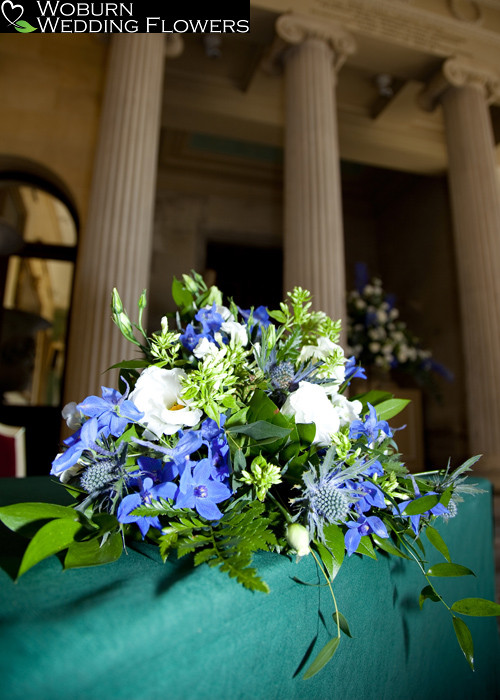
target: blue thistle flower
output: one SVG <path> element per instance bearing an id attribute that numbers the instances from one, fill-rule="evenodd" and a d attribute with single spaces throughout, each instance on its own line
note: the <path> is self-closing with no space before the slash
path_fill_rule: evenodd
<path id="1" fill-rule="evenodd" d="M 304 488 L 302 497 L 296 500 L 305 502 L 304 510 L 306 511 L 308 527 L 311 538 L 319 537 L 321 541 L 325 540 L 323 531 L 326 524 L 346 522 L 351 508 L 360 496 L 352 481 L 361 475 L 367 464 L 358 459 L 351 467 L 343 468 L 343 462 L 334 462 L 335 448 L 330 448 L 318 470 L 313 465 L 303 476 Z"/>

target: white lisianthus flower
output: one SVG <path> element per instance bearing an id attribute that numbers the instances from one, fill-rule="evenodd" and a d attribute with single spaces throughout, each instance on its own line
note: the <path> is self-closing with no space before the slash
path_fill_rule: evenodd
<path id="1" fill-rule="evenodd" d="M 221 315 L 224 321 L 233 320 L 234 318 L 230 310 L 226 306 L 218 305 L 216 303 L 216 312 Z M 207 308 L 211 309 L 213 307 L 209 306 L 205 308 Z"/>
<path id="2" fill-rule="evenodd" d="M 353 421 L 358 419 L 362 409 L 362 405 L 360 401 L 356 400 L 350 400 L 342 394 L 336 392 L 331 394 L 330 399 L 339 419 L 340 427 L 344 427 L 346 425 L 350 425 Z"/>
<path id="3" fill-rule="evenodd" d="M 338 413 L 330 401 L 324 388 L 320 385 L 302 381 L 298 389 L 290 394 L 282 407 L 281 412 L 285 415 L 294 417 L 296 423 L 315 424 L 316 432 L 313 444 L 326 445 L 331 444 L 331 437 L 340 429 L 340 421 Z"/>
<path id="4" fill-rule="evenodd" d="M 203 336 L 196 346 L 193 351 L 193 355 L 198 359 L 202 360 L 206 355 L 211 354 L 215 354 L 220 348 L 213 342 L 207 338 Z"/>
<path id="5" fill-rule="evenodd" d="M 338 361 L 335 366 L 328 366 L 327 371 L 321 371 L 317 376 L 330 379 L 335 383 L 342 384 L 345 378 L 345 358 L 343 348 L 326 337 L 320 337 L 316 345 L 307 345 L 302 348 L 298 359 L 301 363 L 306 362 L 310 359 L 319 360 L 326 360 L 333 355 L 337 355 Z"/>
<path id="6" fill-rule="evenodd" d="M 224 322 L 221 326 L 221 331 L 227 333 L 230 337 L 231 342 L 238 344 L 242 346 L 246 346 L 248 342 L 248 336 L 247 331 L 245 326 L 233 320 L 224 321 Z"/>
<path id="7" fill-rule="evenodd" d="M 200 420 L 203 412 L 199 409 L 190 409 L 186 402 L 182 400 L 181 396 L 183 389 L 180 378 L 186 376 L 184 370 L 177 368 L 167 370 L 154 366 L 150 366 L 144 370 L 138 379 L 135 388 L 128 397 L 138 409 L 144 413 L 144 417 L 140 422 L 148 428 L 144 436 L 149 437 L 146 433 L 151 433 L 154 437 L 159 437 L 164 434 L 170 435 L 175 433 L 184 426 L 194 427 Z"/>

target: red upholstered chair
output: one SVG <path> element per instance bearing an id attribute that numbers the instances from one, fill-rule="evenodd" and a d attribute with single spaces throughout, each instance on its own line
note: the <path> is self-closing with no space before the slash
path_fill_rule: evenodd
<path id="1" fill-rule="evenodd" d="M 0 477 L 26 477 L 25 437 L 25 428 L 0 424 Z"/>

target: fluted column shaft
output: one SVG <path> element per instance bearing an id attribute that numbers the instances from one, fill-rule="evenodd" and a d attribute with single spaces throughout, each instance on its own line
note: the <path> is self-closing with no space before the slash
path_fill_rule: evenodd
<path id="1" fill-rule="evenodd" d="M 444 64 L 443 72 L 447 85 L 437 96 L 442 106 L 445 125 L 448 156 L 448 174 L 454 230 L 455 248 L 461 307 L 467 400 L 469 447 L 472 454 L 484 454 L 476 469 L 489 477 L 500 487 L 500 364 L 498 355 L 500 334 L 500 183 L 498 179 L 494 147 L 494 141 L 487 99 L 498 91 L 498 81 L 496 77 L 474 67 L 461 65 L 458 61 L 451 59 Z"/>
<path id="2" fill-rule="evenodd" d="M 285 67 L 285 117 L 286 125 L 285 150 L 284 280 L 285 292 L 299 285 L 312 291 L 314 307 L 322 310 L 332 317 L 345 319 L 345 265 L 335 87 L 336 83 L 336 71 L 346 55 L 355 49 L 348 34 L 312 24 L 310 20 L 298 19 L 293 16 L 283 16 L 277 26 L 279 36 L 292 46 L 284 53 L 283 60 Z"/>
<path id="3" fill-rule="evenodd" d="M 135 318 L 138 297 L 148 285 L 152 239 L 152 229 L 165 52 L 165 40 L 162 34 L 112 34 L 87 224 L 79 247 L 70 330 L 69 352 L 66 373 L 65 399 L 79 401 L 91 393 L 99 393 L 100 384 L 112 386 L 117 379 L 102 374 L 108 367 L 134 354 L 133 347 L 125 341 L 111 320 L 110 307 L 112 288 L 117 288 L 128 311 Z"/>

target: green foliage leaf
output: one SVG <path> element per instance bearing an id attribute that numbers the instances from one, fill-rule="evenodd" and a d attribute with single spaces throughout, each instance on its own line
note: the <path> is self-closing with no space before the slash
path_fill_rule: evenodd
<path id="1" fill-rule="evenodd" d="M 331 575 L 332 580 L 336 576 L 343 562 L 345 555 L 345 548 L 344 535 L 341 528 L 334 524 L 325 525 L 323 532 L 326 545 L 333 554 L 334 560 Z"/>
<path id="2" fill-rule="evenodd" d="M 376 560 L 377 558 L 374 548 L 369 536 L 362 536 L 358 547 L 355 551 L 359 554 L 367 556 Z"/>
<path id="3" fill-rule="evenodd" d="M 190 310 L 193 306 L 194 298 L 191 292 L 186 288 L 182 282 L 174 277 L 172 285 L 172 297 L 176 304 L 181 310 L 183 312 Z"/>
<path id="4" fill-rule="evenodd" d="M 314 676 L 329 662 L 337 650 L 340 643 L 340 637 L 335 637 L 328 642 L 320 651 L 311 664 L 303 677 L 306 680 Z"/>
<path id="5" fill-rule="evenodd" d="M 373 390 L 368 392 L 354 396 L 353 399 L 359 400 L 365 408 L 369 402 L 374 408 L 379 404 L 385 401 L 393 398 L 393 394 L 389 392 L 378 390 Z"/>
<path id="6" fill-rule="evenodd" d="M 412 559 L 396 547 L 390 538 L 384 538 L 380 537 L 374 533 L 372 533 L 371 537 L 376 546 L 380 549 L 392 555 L 407 559 Z"/>
<path id="7" fill-rule="evenodd" d="M 52 520 L 45 524 L 35 535 L 29 543 L 22 560 L 18 574 L 18 578 L 40 561 L 56 553 L 68 548 L 74 540 L 75 536 L 82 528 L 81 524 L 76 520 L 71 520 L 68 518 Z"/>
<path id="8" fill-rule="evenodd" d="M 435 495 L 430 495 L 426 496 L 419 497 L 407 505 L 404 509 L 403 513 L 410 516 L 417 515 L 425 513 L 435 506 L 439 501 L 439 496 Z"/>
<path id="9" fill-rule="evenodd" d="M 290 434 L 291 429 L 282 427 L 264 420 L 260 420 L 246 425 L 234 426 L 226 431 L 233 433 L 246 435 L 257 441 L 266 440 L 272 438 L 281 439 L 286 437 Z"/>
<path id="10" fill-rule="evenodd" d="M 333 579 L 334 574 L 335 570 L 335 561 L 332 554 L 329 549 L 319 542 L 317 542 L 316 546 L 322 562 L 325 567 L 330 579 Z"/>
<path id="11" fill-rule="evenodd" d="M 431 543 L 444 557 L 451 564 L 451 560 L 448 548 L 441 535 L 436 529 L 431 526 L 426 526 L 425 532 L 428 538 Z"/>
<path id="12" fill-rule="evenodd" d="M 34 522 L 39 521 L 57 518 L 66 518 L 75 519 L 75 513 L 73 508 L 55 504 L 45 503 L 28 502 L 5 506 L 0 508 L 0 520 L 10 529 L 14 531 L 18 531 L 26 525 Z"/>
<path id="13" fill-rule="evenodd" d="M 422 589 L 419 598 L 419 605 L 422 609 L 424 602 L 428 599 L 434 602 L 440 602 L 441 599 L 432 586 L 428 585 Z"/>
<path id="14" fill-rule="evenodd" d="M 459 644 L 471 669 L 474 671 L 474 653 L 472 637 L 469 629 L 463 620 L 454 616 L 453 617 L 453 624 L 456 636 Z"/>
<path id="15" fill-rule="evenodd" d="M 481 617 L 488 616 L 496 616 L 500 615 L 500 605 L 492 601 L 481 598 L 466 598 L 455 602 L 451 607 L 453 611 L 464 615 Z"/>
<path id="16" fill-rule="evenodd" d="M 411 402 L 407 399 L 392 398 L 376 405 L 376 410 L 379 420 L 388 420 L 399 414 Z"/>
<path id="17" fill-rule="evenodd" d="M 300 441 L 306 445 L 310 445 L 314 439 L 316 432 L 316 426 L 314 423 L 304 424 L 299 423 L 296 425 Z"/>
<path id="18" fill-rule="evenodd" d="M 430 567 L 426 573 L 426 575 L 436 577 L 457 577 L 470 575 L 475 576 L 474 572 L 468 568 L 459 564 L 449 563 L 439 563 Z"/>
<path id="19" fill-rule="evenodd" d="M 18 20 L 14 25 L 17 31 L 21 33 L 30 33 L 37 30 L 38 29 L 27 22 L 28 21 L 22 20 Z"/>
<path id="20" fill-rule="evenodd" d="M 67 569 L 85 567 L 110 563 L 119 559 L 123 551 L 123 545 L 122 538 L 119 532 L 110 533 L 108 532 L 84 541 L 79 542 L 75 541 L 69 546 L 64 562 L 64 568 Z"/>
<path id="21" fill-rule="evenodd" d="M 122 361 L 111 366 L 109 369 L 139 369 L 150 366 L 150 363 L 146 359 L 142 360 L 141 358 L 136 360 L 130 360 Z"/>
<path id="22" fill-rule="evenodd" d="M 343 633 L 347 635 L 348 637 L 352 638 L 352 636 L 347 620 L 343 614 L 339 612 L 335 612 L 332 616 L 335 624 L 339 626 Z"/>

